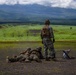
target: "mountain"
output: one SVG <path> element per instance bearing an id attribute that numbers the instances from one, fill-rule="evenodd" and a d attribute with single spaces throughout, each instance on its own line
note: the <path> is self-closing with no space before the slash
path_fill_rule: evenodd
<path id="1" fill-rule="evenodd" d="M 34 23 L 43 23 L 46 19 L 50 19 L 51 21 L 51 23 L 58 24 L 76 24 L 76 9 L 67 9 L 63 8 L 53 7 L 46 6 L 35 4 L 22 5 L 18 4 L 12 5 L 7 5 L 3 4 L 5 5 L 0 5 L 0 22 L 19 22 Z"/>

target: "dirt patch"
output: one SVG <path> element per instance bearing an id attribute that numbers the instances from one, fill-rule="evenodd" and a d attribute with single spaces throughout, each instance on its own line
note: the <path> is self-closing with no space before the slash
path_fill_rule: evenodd
<path id="1" fill-rule="evenodd" d="M 62 52 L 58 51 L 60 52 L 57 52 L 57 61 L 51 61 L 53 60 L 47 61 L 46 61 L 43 59 L 41 63 L 36 63 L 38 62 L 33 61 L 30 63 L 24 63 L 26 62 L 22 63 L 18 62 L 12 63 L 6 63 L 5 59 L 7 55 L 12 56 L 14 52 L 14 51 L 11 50 L 11 51 L 6 50 L 6 52 L 2 51 L 0 51 L 1 56 L 0 57 L 0 75 L 76 75 L 76 59 L 66 60 L 62 59 L 62 57 L 60 53 Z M 74 53 L 76 53 L 75 51 Z M 4 54 L 1 54 L 2 53 Z M 75 54 L 74 55 L 75 57 Z"/>
<path id="2" fill-rule="evenodd" d="M 10 43 L 8 44 L 1 43 L 1 46 L 3 46 L 0 50 L 0 75 L 76 75 L 76 59 L 66 60 L 62 59 L 62 50 L 60 46 L 59 49 L 61 50 L 56 50 L 56 54 L 57 60 L 56 62 L 51 60 L 50 61 L 46 61 L 43 59 L 41 63 L 36 63 L 38 62 L 33 61 L 30 63 L 24 63 L 26 62 L 22 63 L 18 62 L 12 63 L 6 63 L 5 59 L 7 58 L 5 57 L 9 55 L 10 57 L 14 55 L 15 54 L 17 55 L 18 54 L 28 46 L 29 46 L 33 48 L 34 47 L 36 47 L 40 45 L 41 46 L 43 46 L 39 43 L 35 43 L 31 44 L 31 46 L 30 45 L 30 43 L 15 43 L 17 44 L 13 43 L 12 46 Z M 73 49 L 70 55 L 72 56 L 75 56 L 76 58 L 76 49 L 75 51 L 76 47 L 74 47 L 73 46 L 74 50 Z M 68 45 L 66 44 L 68 47 L 72 48 L 72 46 L 70 46 L 68 43 Z M 62 48 L 66 48 L 66 46 L 64 45 L 63 44 Z"/>
<path id="3" fill-rule="evenodd" d="M 56 62 L 52 61 L 48 61 L 42 60 L 42 63 L 38 63 L 34 61 L 30 63 L 22 63 L 18 62 L 14 63 L 8 63 L 1 61 L 0 64 L 0 75 L 76 75 L 76 70 L 75 72 L 76 68 L 76 65 L 75 64 L 76 60 L 75 59 L 73 60 L 63 60 L 58 58 L 58 61 Z"/>

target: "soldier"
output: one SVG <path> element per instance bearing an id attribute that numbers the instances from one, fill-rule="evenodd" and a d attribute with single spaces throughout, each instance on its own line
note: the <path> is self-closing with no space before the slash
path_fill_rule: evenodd
<path id="1" fill-rule="evenodd" d="M 44 46 L 44 56 L 46 61 L 50 60 L 48 59 L 50 58 L 54 60 L 55 60 L 56 56 L 55 57 L 55 52 L 53 43 L 55 42 L 54 35 L 52 27 L 48 26 L 50 25 L 50 21 L 48 19 L 47 21 L 46 19 L 45 24 L 41 31 L 41 35 L 42 43 Z M 49 58 L 48 55 L 48 48 L 50 53 L 49 54 Z"/>
<path id="2" fill-rule="evenodd" d="M 23 54 L 23 56 L 24 54 L 23 59 L 19 60 L 21 61 L 24 61 L 25 58 L 25 62 L 30 62 L 30 56 L 31 48 L 27 48 L 27 50 L 19 54 Z"/>
<path id="3" fill-rule="evenodd" d="M 39 48 L 36 48 L 39 53 L 39 58 L 42 59 L 44 58 L 42 52 L 42 47 L 37 47 Z"/>
<path id="4" fill-rule="evenodd" d="M 11 58 L 8 56 L 7 55 L 6 61 L 9 62 L 14 62 L 21 61 L 19 62 L 25 61 L 26 62 L 30 62 L 29 57 L 30 55 L 29 54 L 31 50 L 31 48 L 28 48 L 26 51 L 22 52 L 17 56 L 15 56 Z"/>
<path id="5" fill-rule="evenodd" d="M 40 47 L 37 48 L 32 50 L 31 49 L 30 56 L 30 60 L 32 61 L 33 60 L 37 62 L 41 62 L 42 57 L 43 59 L 42 51 L 41 53 L 42 48 Z"/>

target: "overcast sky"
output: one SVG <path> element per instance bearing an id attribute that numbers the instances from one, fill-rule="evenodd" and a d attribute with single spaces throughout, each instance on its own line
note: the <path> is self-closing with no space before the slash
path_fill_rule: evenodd
<path id="1" fill-rule="evenodd" d="M 74 7 L 76 7 L 76 0 L 0 0 L 0 4 L 17 4 L 15 3 L 24 4 L 39 4 L 47 6 L 60 7 L 64 7 L 64 8 L 69 6 L 70 5 Z"/>

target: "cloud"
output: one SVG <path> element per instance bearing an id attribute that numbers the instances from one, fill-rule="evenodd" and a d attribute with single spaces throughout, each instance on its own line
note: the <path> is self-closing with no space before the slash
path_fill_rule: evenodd
<path id="1" fill-rule="evenodd" d="M 75 0 L 69 4 L 69 6 L 76 9 L 76 0 Z"/>
<path id="2" fill-rule="evenodd" d="M 17 0 L 0 0 L 0 4 L 16 4 L 17 2 Z"/>
<path id="3" fill-rule="evenodd" d="M 7 0 L 0 0 L 0 4 L 5 4 L 3 3 Z"/>
<path id="4" fill-rule="evenodd" d="M 51 2 L 53 7 L 65 7 L 69 6 L 69 4 L 73 1 L 71 0 L 57 0 L 53 1 L 53 0 Z"/>
<path id="5" fill-rule="evenodd" d="M 39 4 L 47 6 L 58 7 L 64 7 L 64 8 L 69 6 L 69 4 L 74 0 L 16 0 L 19 1 L 20 4 Z"/>
<path id="6" fill-rule="evenodd" d="M 72 6 L 74 7 L 75 6 L 76 8 L 76 0 L 0 0 L 0 4 L 17 4 L 15 3 L 24 4 L 38 4 L 48 6 L 57 7 L 61 7 L 65 8 L 69 6 L 70 4 L 72 8 Z M 73 5 L 73 4 L 74 4 L 75 5 Z"/>

